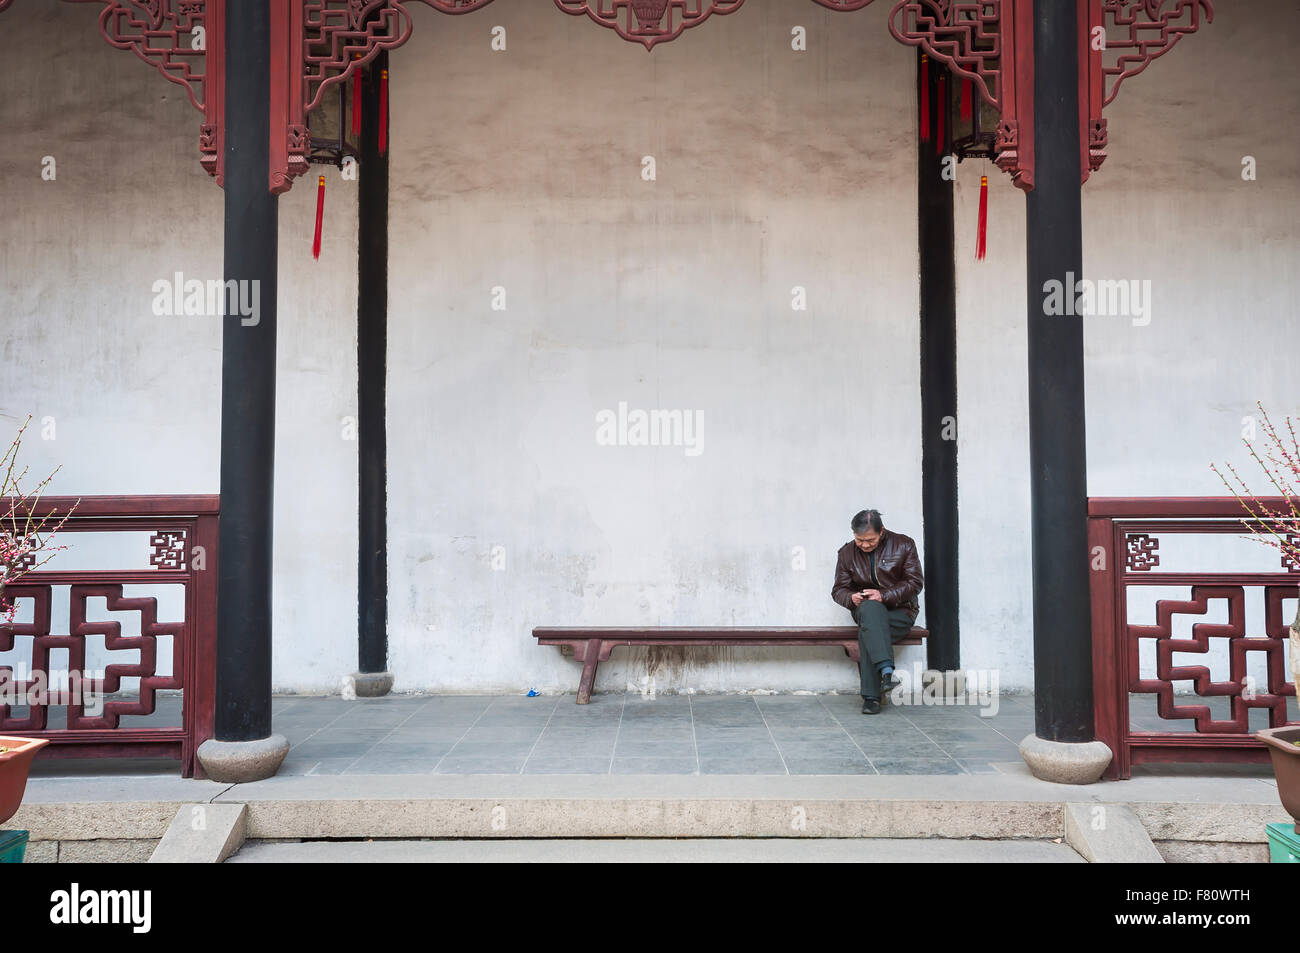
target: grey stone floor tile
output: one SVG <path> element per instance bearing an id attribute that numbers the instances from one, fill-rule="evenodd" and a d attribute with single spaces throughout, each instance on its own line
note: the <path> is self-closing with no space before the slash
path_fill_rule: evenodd
<path id="1" fill-rule="evenodd" d="M 870 746 L 880 748 L 904 749 L 909 748 L 931 749 L 939 746 L 932 740 L 922 735 L 879 735 L 853 731 L 849 731 L 849 737 L 857 744 L 864 747 Z"/>
<path id="2" fill-rule="evenodd" d="M 694 739 L 689 737 L 683 740 L 646 740 L 628 739 L 620 736 L 615 748 L 616 757 L 683 757 L 688 756 L 694 759 L 696 750 Z"/>
<path id="3" fill-rule="evenodd" d="M 689 714 L 675 714 L 660 716 L 625 716 L 620 723 L 623 730 L 640 730 L 649 731 L 690 729 L 695 722 Z"/>
<path id="4" fill-rule="evenodd" d="M 465 730 L 460 737 L 464 743 L 489 742 L 513 742 L 534 741 L 543 735 L 543 726 L 539 724 L 535 726 L 484 726 L 481 722 Z"/>
<path id="5" fill-rule="evenodd" d="M 691 775 L 698 773 L 698 762 L 694 756 L 686 757 L 619 757 L 615 756 L 610 772 L 621 775 L 652 774 Z"/>
<path id="6" fill-rule="evenodd" d="M 374 747 L 372 743 L 334 743 L 326 741 L 319 742 L 312 740 L 296 746 L 291 746 L 290 753 L 297 759 L 314 759 L 318 760 L 348 758 L 356 759 Z"/>
<path id="7" fill-rule="evenodd" d="M 548 758 L 532 757 L 524 764 L 523 774 L 606 774 L 610 772 L 611 759 L 607 757 L 601 758 L 586 757 Z"/>
<path id="8" fill-rule="evenodd" d="M 997 774 L 1001 773 L 993 766 L 992 761 L 998 761 L 1000 762 L 1012 760 L 1007 758 L 997 758 L 988 760 L 980 759 L 970 759 L 958 758 L 957 762 L 968 774 Z"/>
<path id="9" fill-rule="evenodd" d="M 803 749 L 795 750 L 781 749 L 782 758 L 788 765 L 797 762 L 824 762 L 859 761 L 865 763 L 868 759 L 865 753 L 859 749 L 851 747 L 849 748 L 837 748 L 825 750 Z"/>
<path id="10" fill-rule="evenodd" d="M 276 775 L 285 777 L 305 775 L 323 760 L 316 758 L 293 758 L 291 753 L 282 763 Z M 328 759 L 334 762 L 341 762 L 338 773 L 355 759 L 351 758 L 342 758 L 340 759 Z"/>
<path id="11" fill-rule="evenodd" d="M 306 770 L 299 773 L 318 776 L 325 775 L 340 775 L 357 759 L 347 758 L 341 759 L 323 759 L 306 766 Z"/>
<path id="12" fill-rule="evenodd" d="M 617 711 L 604 710 L 593 713 L 589 713 L 579 710 L 579 712 L 559 711 L 555 712 L 548 721 L 549 725 L 560 727 L 574 727 L 588 725 L 594 726 L 603 725 L 617 725 L 621 719 L 621 713 Z"/>
<path id="13" fill-rule="evenodd" d="M 805 726 L 792 728 L 780 726 L 772 726 L 771 731 L 772 736 L 779 741 L 790 739 L 799 739 L 811 741 L 820 740 L 847 740 L 853 737 L 853 733 L 844 726 L 838 724 L 831 726 Z"/>
<path id="14" fill-rule="evenodd" d="M 872 764 L 881 775 L 902 775 L 959 774 L 963 773 L 961 766 L 950 758 L 940 759 L 899 759 L 870 757 Z"/>
<path id="15" fill-rule="evenodd" d="M 352 729 L 341 730 L 330 727 L 320 730 L 313 736 L 312 741 L 325 741 L 342 744 L 355 743 L 376 743 L 387 734 L 389 729 L 360 730 Z"/>
<path id="16" fill-rule="evenodd" d="M 438 763 L 434 773 L 441 774 L 519 774 L 526 758 L 524 754 L 514 756 L 506 756 L 492 757 L 488 756 L 460 757 L 449 755 Z"/>
<path id="17" fill-rule="evenodd" d="M 979 744 L 941 743 L 940 747 L 952 757 L 981 758 L 988 758 L 994 760 L 1003 760 L 1020 757 L 1018 746 L 1010 743 L 1000 744 Z"/>
<path id="18" fill-rule="evenodd" d="M 697 722 L 695 726 L 695 736 L 699 739 L 708 739 L 718 741 L 740 741 L 762 739 L 770 739 L 773 735 L 766 726 L 761 724 L 746 726 L 723 726 L 702 724 Z"/>
<path id="19" fill-rule="evenodd" d="M 692 699 L 687 696 L 671 694 L 660 694 L 653 697 L 630 695 L 626 699 L 624 707 L 627 714 L 638 712 L 663 711 L 682 711 L 689 712 L 692 707 Z"/>
<path id="20" fill-rule="evenodd" d="M 618 730 L 618 738 L 645 741 L 656 741 L 691 740 L 696 735 L 692 723 L 675 724 L 670 726 L 656 726 L 630 725 L 625 722 Z"/>
<path id="21" fill-rule="evenodd" d="M 468 727 L 455 727 L 420 725 L 407 725 L 398 728 L 383 737 L 383 743 L 413 742 L 438 743 L 444 742 L 453 743 L 465 737 L 468 731 Z"/>
<path id="22" fill-rule="evenodd" d="M 849 757 L 805 758 L 792 758 L 787 756 L 785 760 L 790 775 L 813 775 L 878 774 L 865 757 L 853 758 Z"/>
<path id="23" fill-rule="evenodd" d="M 423 775 L 432 774 L 435 766 L 438 762 L 438 757 L 396 759 L 392 758 L 375 758 L 367 756 L 353 763 L 341 773 L 348 775 L 369 775 L 373 776 L 394 775 Z"/>
<path id="24" fill-rule="evenodd" d="M 779 747 L 773 739 L 746 741 L 716 741 L 705 738 L 696 738 L 696 749 L 701 756 L 722 757 L 777 756 Z"/>
<path id="25" fill-rule="evenodd" d="M 975 724 L 956 726 L 946 724 L 938 725 L 917 723 L 918 729 L 932 737 L 942 737 L 958 739 L 974 738 L 985 738 L 995 736 L 995 729 L 990 725 Z"/>
<path id="26" fill-rule="evenodd" d="M 787 774 L 784 764 L 779 758 L 761 759 L 706 757 L 702 754 L 699 760 L 699 772 L 706 775 L 727 774 Z"/>
<path id="27" fill-rule="evenodd" d="M 1035 725 L 1031 723 L 1021 725 L 1017 724 L 1006 724 L 995 722 L 991 722 L 990 727 L 1001 735 L 1013 738 L 1017 740 L 1035 732 Z"/>
<path id="28" fill-rule="evenodd" d="M 848 724 L 844 726 L 846 733 L 851 737 L 874 743 L 903 745 L 908 744 L 931 744 L 931 738 L 925 733 L 909 726 L 903 727 L 894 726 L 878 727 L 871 725 Z"/>
<path id="29" fill-rule="evenodd" d="M 396 742 L 377 744 L 367 752 L 365 757 L 372 760 L 386 758 L 401 760 L 405 760 L 417 758 L 430 758 L 434 760 L 448 753 L 453 747 L 452 742 L 436 743 Z"/>
<path id="30" fill-rule="evenodd" d="M 804 712 L 806 713 L 783 713 L 775 715 L 767 714 L 764 719 L 769 728 L 829 728 L 838 726 L 838 722 L 828 713 Z"/>
<path id="31" fill-rule="evenodd" d="M 449 753 L 449 757 L 454 756 L 464 758 L 494 758 L 525 757 L 534 749 L 534 742 L 458 742 Z"/>
<path id="32" fill-rule="evenodd" d="M 767 730 L 766 725 L 762 719 L 756 716 L 752 718 L 728 718 L 718 717 L 696 718 L 694 722 L 697 732 L 705 730 L 722 729 L 732 729 Z"/>
<path id="33" fill-rule="evenodd" d="M 342 725 L 396 724 L 414 715 L 417 711 L 413 709 L 405 711 L 387 708 L 371 708 L 367 707 L 346 710 L 337 716 L 336 723 Z"/>
<path id="34" fill-rule="evenodd" d="M 551 719 L 545 726 L 545 733 L 558 737 L 586 737 L 613 736 L 620 728 L 618 720 L 583 723 L 566 722 L 555 719 Z"/>
<path id="35" fill-rule="evenodd" d="M 489 711 L 471 722 L 475 727 L 492 728 L 528 728 L 545 726 L 552 717 L 552 713 L 548 712 L 527 713 L 523 712 L 500 712 L 496 713 Z"/>
<path id="36" fill-rule="evenodd" d="M 530 756 L 542 758 L 562 758 L 567 757 L 602 758 L 609 760 L 615 751 L 613 743 L 601 744 L 548 744 L 540 743 L 529 752 Z"/>

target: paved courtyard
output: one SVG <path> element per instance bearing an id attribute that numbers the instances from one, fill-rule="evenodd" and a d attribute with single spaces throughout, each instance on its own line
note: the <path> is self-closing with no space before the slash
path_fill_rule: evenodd
<path id="1" fill-rule="evenodd" d="M 1017 743 L 1033 730 L 1033 698 L 1027 695 L 998 697 L 996 714 L 985 718 L 975 705 L 887 705 L 879 715 L 862 715 L 859 695 L 643 695 L 596 694 L 589 705 L 577 706 L 572 695 L 396 695 L 378 699 L 346 700 L 338 696 L 276 696 L 273 702 L 273 729 L 287 737 L 292 746 L 279 775 L 559 774 L 668 775 L 963 775 L 1004 773 L 1000 766 L 1023 770 Z M 44 760 L 34 766 L 34 775 L 174 772 L 174 762 L 116 759 L 97 762 Z M 1190 765 L 1139 767 L 1134 771 L 1269 777 L 1268 764 L 1252 765 Z M 1132 696 L 1133 724 L 1137 729 L 1187 730 L 1191 723 L 1156 719 L 1152 696 Z M 154 716 L 123 719 L 123 726 L 179 724 L 179 699 L 164 698 Z"/>

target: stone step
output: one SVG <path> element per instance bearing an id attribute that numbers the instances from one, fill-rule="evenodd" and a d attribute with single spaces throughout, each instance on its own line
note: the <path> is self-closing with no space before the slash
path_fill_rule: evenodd
<path id="1" fill-rule="evenodd" d="M 1003 840 L 832 838 L 796 840 L 788 839 L 583 839 L 311 841 L 290 842 L 249 841 L 226 863 L 751 863 L 882 863 L 1084 863 L 1083 858 L 1067 844 L 1038 840 Z"/>
<path id="2" fill-rule="evenodd" d="M 1266 823 L 1286 820 L 1274 783 L 1248 778 L 1162 777 L 1084 786 L 1051 784 L 1025 773 L 1019 776 L 719 776 L 715 777 L 615 776 L 365 776 L 287 777 L 236 785 L 162 777 L 33 779 L 20 811 L 4 826 L 30 830 L 29 856 L 41 859 L 147 859 L 171 827 L 178 833 L 194 827 L 195 808 L 205 804 L 242 806 L 243 834 L 233 838 L 213 829 L 225 815 L 219 810 L 206 819 L 208 844 L 179 848 L 188 855 L 213 858 L 234 841 L 297 840 L 580 840 L 592 838 L 733 838 L 1036 841 L 1063 840 L 1091 860 L 1155 858 L 1155 850 L 1167 859 L 1267 859 Z"/>

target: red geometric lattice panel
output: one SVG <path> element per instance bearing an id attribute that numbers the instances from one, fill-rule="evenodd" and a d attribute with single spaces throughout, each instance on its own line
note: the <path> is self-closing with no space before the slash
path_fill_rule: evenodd
<path id="1" fill-rule="evenodd" d="M 1158 715 L 1164 719 L 1194 719 L 1198 733 L 1249 733 L 1248 711 L 1252 708 L 1268 709 L 1271 727 L 1287 724 L 1286 696 L 1295 696 L 1294 686 L 1285 682 L 1284 661 L 1287 642 L 1272 635 L 1277 630 L 1271 621 L 1266 625 L 1267 636 L 1248 638 L 1245 632 L 1245 593 L 1242 586 L 1193 586 L 1191 601 L 1158 600 L 1156 604 L 1156 625 L 1127 625 L 1129 692 L 1156 694 Z M 1208 655 L 1213 638 L 1228 638 L 1230 673 L 1228 681 L 1213 682 L 1207 665 L 1173 665 L 1173 653 L 1196 653 Z M 1209 705 L 1175 705 L 1174 682 L 1191 681 L 1199 697 L 1229 697 L 1232 720 L 1213 720 Z M 1229 620 L 1225 623 L 1194 623 L 1190 640 L 1172 638 L 1174 615 L 1206 615 L 1210 600 L 1227 600 Z M 1264 691 L 1249 691 L 1247 653 L 1262 652 L 1267 655 L 1268 684 Z M 1156 639 L 1156 677 L 1140 678 L 1140 647 L 1142 639 Z M 1280 617 L 1281 600 L 1297 590 L 1292 586 L 1266 587 L 1266 609 Z M 1284 594 L 1273 596 L 1272 590 L 1282 590 Z"/>
<path id="2" fill-rule="evenodd" d="M 17 605 L 22 601 L 31 600 L 34 604 L 32 622 L 0 625 L 0 652 L 12 651 L 15 647 L 15 636 L 33 636 L 31 672 L 49 672 L 49 650 L 57 648 L 68 648 L 70 656 L 76 649 L 76 641 L 68 636 L 51 636 L 51 586 L 21 584 L 6 587 L 5 595 Z M 16 695 L 25 697 L 34 687 L 32 678 L 15 683 L 13 666 L 0 666 L 6 688 L 6 696 L 0 699 L 0 730 L 17 731 L 36 731 L 46 729 L 47 707 L 31 705 L 25 718 L 12 717 L 10 705 L 6 703 L 10 690 Z"/>
<path id="3" fill-rule="evenodd" d="M 139 693 L 136 701 L 113 701 L 105 703 L 103 714 L 96 718 L 83 716 L 80 706 L 68 706 L 68 729 L 117 728 L 120 715 L 146 715 L 154 713 L 157 689 L 182 689 L 183 678 L 179 668 L 184 655 L 183 639 L 185 627 L 183 623 L 161 624 L 157 622 L 157 601 L 154 597 L 122 598 L 122 585 L 72 585 L 70 594 L 69 631 L 78 641 L 78 660 L 71 667 L 84 669 L 85 636 L 95 634 L 104 635 L 106 650 L 139 650 L 138 663 L 112 663 L 106 667 L 104 681 L 90 683 L 95 690 L 111 694 L 119 690 L 121 677 L 139 677 Z M 140 636 L 121 636 L 121 624 L 115 621 L 86 622 L 86 599 L 104 596 L 109 612 L 138 612 L 140 616 Z M 171 675 L 157 675 L 157 640 L 159 636 L 172 636 L 173 671 Z"/>

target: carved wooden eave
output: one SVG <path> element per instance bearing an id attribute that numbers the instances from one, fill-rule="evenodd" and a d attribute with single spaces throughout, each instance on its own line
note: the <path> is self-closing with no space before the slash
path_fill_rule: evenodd
<path id="1" fill-rule="evenodd" d="M 698 26 L 714 14 L 723 15 L 733 13 L 741 7 L 745 0 L 555 0 L 557 7 L 564 12 L 577 16 L 585 15 L 602 26 L 613 30 L 625 40 L 641 43 L 648 52 L 657 44 L 675 39 L 687 29 Z"/>
<path id="2" fill-rule="evenodd" d="M 1025 191 L 1033 188 L 1033 67 L 1032 0 L 898 0 L 889 13 L 889 30 L 900 42 L 918 47 L 960 77 L 969 79 L 980 96 L 997 110 L 1001 118 L 996 131 L 997 164 Z M 1153 60 L 1165 54 L 1182 38 L 1214 19 L 1211 0 L 1079 0 L 1079 88 L 1081 175 L 1082 182 L 1105 161 L 1108 136 L 1103 108 L 1115 99 L 1122 81 L 1145 70 Z M 866 8 L 873 0 L 813 0 L 829 10 L 851 11 Z"/>
<path id="3" fill-rule="evenodd" d="M 267 187 L 282 193 L 307 169 L 310 143 L 305 116 L 320 105 L 328 88 L 347 81 L 380 53 L 403 45 L 413 32 L 409 4 L 422 3 L 441 13 L 459 15 L 481 10 L 494 0 L 261 0 L 271 6 L 271 138 Z M 1022 190 L 1034 187 L 1032 0 L 895 0 L 889 14 L 889 30 L 898 41 L 919 48 L 972 86 L 1001 116 L 996 131 L 996 162 Z M 200 162 L 221 184 L 223 163 L 225 0 L 65 0 L 101 4 L 99 31 L 113 47 L 129 50 L 168 80 L 185 88 L 191 104 L 203 114 L 199 140 Z M 1079 81 L 1081 177 L 1083 181 L 1104 162 L 1109 139 L 1103 108 L 1114 101 L 1122 84 L 1214 18 L 1211 0 L 1076 0 L 1079 13 Z M 648 51 L 717 15 L 735 13 L 745 0 L 553 0 L 560 12 L 587 18 Z M 866 9 L 874 0 L 811 0 L 823 8 L 844 13 Z M 14 0 L 0 0 L 2 13 Z"/>

